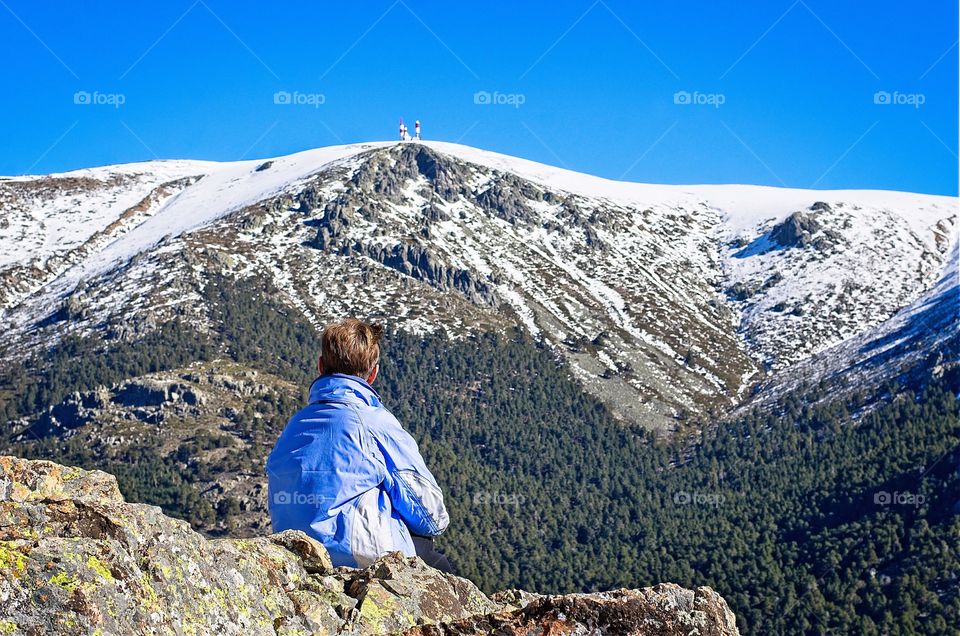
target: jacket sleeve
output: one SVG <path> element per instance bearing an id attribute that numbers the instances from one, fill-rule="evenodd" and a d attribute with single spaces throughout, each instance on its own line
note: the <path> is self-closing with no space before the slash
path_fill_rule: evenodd
<path id="1" fill-rule="evenodd" d="M 381 418 L 380 426 L 375 427 L 371 432 L 383 456 L 386 469 L 384 486 L 396 511 L 414 534 L 433 536 L 441 534 L 448 526 L 449 518 L 443 499 L 443 494 L 434 477 L 427 468 L 414 439 L 400 425 L 392 416 Z"/>

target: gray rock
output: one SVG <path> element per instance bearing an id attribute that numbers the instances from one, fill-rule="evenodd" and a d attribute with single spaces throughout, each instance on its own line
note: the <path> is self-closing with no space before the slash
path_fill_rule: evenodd
<path id="1" fill-rule="evenodd" d="M 488 597 L 469 581 L 428 567 L 422 560 L 389 553 L 365 569 L 333 568 L 325 548 L 299 530 L 259 538 L 206 540 L 185 522 L 165 517 L 158 507 L 124 502 L 114 477 L 105 473 L 65 467 L 52 462 L 0 457 L 0 634 L 196 635 L 211 636 L 298 634 L 480 634 L 496 630 L 503 633 L 626 633 L 726 635 L 736 633 L 734 618 L 723 599 L 707 587 L 689 590 L 673 585 L 596 594 L 542 597 L 515 590 Z"/>
<path id="2" fill-rule="evenodd" d="M 158 382 L 136 380 L 124 383 L 115 391 L 114 402 L 119 405 L 127 407 L 143 407 L 160 406 L 169 400 L 169 386 Z"/>
<path id="3" fill-rule="evenodd" d="M 813 215 L 802 212 L 795 212 L 773 228 L 770 233 L 770 239 L 782 247 L 788 248 L 793 247 L 804 247 L 812 243 L 813 236 L 820 231 L 822 226 Z"/>
<path id="4" fill-rule="evenodd" d="M 599 634 L 611 635 L 666 636 L 695 634 L 699 636 L 729 636 L 738 634 L 734 615 L 720 596 L 710 588 L 705 587 L 689 590 L 674 584 L 661 584 L 639 590 L 618 590 L 596 594 L 574 594 L 562 596 L 545 596 L 532 599 L 522 607 L 498 613 L 471 617 L 452 622 L 426 626 L 406 631 L 407 635 L 428 636 L 499 634 L 514 635 L 542 634 L 561 635 Z"/>

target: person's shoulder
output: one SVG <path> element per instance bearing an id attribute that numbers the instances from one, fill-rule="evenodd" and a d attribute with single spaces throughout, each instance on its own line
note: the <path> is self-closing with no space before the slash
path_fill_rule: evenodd
<path id="1" fill-rule="evenodd" d="M 309 417 L 311 410 L 314 405 L 308 404 L 303 406 L 291 415 L 288 421 L 288 425 L 292 424 L 305 418 Z"/>
<path id="2" fill-rule="evenodd" d="M 357 410 L 363 414 L 365 421 L 370 428 L 388 431 L 395 428 L 401 428 L 398 420 L 388 408 L 381 403 L 374 405 L 365 405 Z"/>
<path id="3" fill-rule="evenodd" d="M 352 403 L 337 401 L 326 401 L 307 404 L 291 416 L 290 423 L 302 421 L 332 425 L 348 425 L 361 423 L 362 416 Z"/>

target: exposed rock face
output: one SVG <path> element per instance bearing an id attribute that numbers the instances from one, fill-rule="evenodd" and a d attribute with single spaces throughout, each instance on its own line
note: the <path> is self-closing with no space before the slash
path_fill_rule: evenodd
<path id="1" fill-rule="evenodd" d="M 409 630 L 407 634 L 430 636 L 481 634 L 635 634 L 649 635 L 696 634 L 700 636 L 714 636 L 737 633 L 734 616 L 720 596 L 710 588 L 700 587 L 692 591 L 673 584 L 660 584 L 654 587 L 637 590 L 619 590 L 605 593 L 539 597 L 520 608 L 492 615 L 474 616 L 447 624 L 427 625 Z"/>
<path id="2" fill-rule="evenodd" d="M 753 286 L 747 285 L 741 282 L 737 282 L 727 290 L 728 297 L 734 300 L 739 301 L 747 300 L 753 297 L 759 292 L 764 291 L 780 283 L 783 279 L 781 274 L 776 272 L 770 276 L 761 284 Z"/>
<path id="3" fill-rule="evenodd" d="M 542 194 L 531 184 L 508 174 L 477 196 L 467 186 L 465 166 L 418 144 L 402 147 L 393 154 L 377 153 L 357 171 L 346 185 L 346 190 L 322 205 L 322 215 L 306 222 L 308 226 L 317 228 L 313 247 L 342 256 L 364 256 L 413 278 L 442 289 L 459 291 L 473 303 L 495 306 L 500 302 L 490 281 L 466 269 L 445 263 L 422 239 L 430 238 L 432 225 L 450 219 L 449 212 L 443 208 L 443 203 L 457 202 L 463 196 L 512 223 L 519 217 L 530 212 L 522 197 L 541 198 Z M 421 227 L 407 228 L 412 232 L 401 243 L 385 244 L 373 229 L 381 222 L 382 212 L 392 204 L 407 204 L 411 187 L 418 192 L 424 202 L 415 204 L 422 212 Z M 315 188 L 308 188 L 298 196 L 297 210 L 313 211 L 321 207 L 324 198 Z M 369 231 L 370 235 L 361 240 L 356 236 Z"/>
<path id="4" fill-rule="evenodd" d="M 390 553 L 365 569 L 333 568 L 324 547 L 301 532 L 292 531 L 248 540 L 206 540 L 184 522 L 165 517 L 157 507 L 125 503 L 111 474 L 64 467 L 52 462 L 0 457 L 0 634 L 218 634 L 427 634 L 536 633 L 677 634 L 722 635 L 737 634 L 734 616 L 721 597 L 705 586 L 692 591 L 670 584 L 604 593 L 546 597 L 513 590 L 488 597 L 468 581 L 430 568 L 418 559 Z"/>
<path id="5" fill-rule="evenodd" d="M 800 248 L 812 246 L 818 249 L 822 249 L 842 241 L 842 236 L 833 230 L 825 229 L 816 217 L 816 212 L 830 211 L 830 206 L 822 202 L 816 202 L 811 208 L 811 212 L 795 212 L 773 228 L 770 233 L 770 239 L 782 247 L 787 248 Z"/>
<path id="6" fill-rule="evenodd" d="M 172 413 L 198 415 L 204 396 L 186 383 L 164 382 L 147 379 L 132 379 L 109 388 L 101 387 L 96 390 L 67 396 L 63 401 L 48 408 L 47 412 L 43 413 L 27 434 L 38 437 L 54 434 L 67 434 L 72 430 L 103 417 L 105 410 L 112 408 L 123 408 L 138 420 L 152 424 L 164 424 L 166 410 Z"/>
<path id="7" fill-rule="evenodd" d="M 420 144 L 403 145 L 392 155 L 377 153 L 355 173 L 351 180 L 361 193 L 383 195 L 394 201 L 402 201 L 402 191 L 410 181 L 425 178 L 431 191 L 446 201 L 455 201 L 459 195 L 464 194 L 465 169 L 462 165 Z"/>
<path id="8" fill-rule="evenodd" d="M 814 216 L 801 212 L 796 212 L 774 227 L 770 235 L 771 240 L 784 247 L 803 247 L 809 244 L 816 233 L 820 231 L 821 226 Z"/>
<path id="9" fill-rule="evenodd" d="M 510 175 L 503 175 L 477 196 L 476 201 L 482 209 L 489 211 L 512 224 L 520 223 L 533 216 L 528 202 L 542 200 L 544 194 L 529 182 Z"/>

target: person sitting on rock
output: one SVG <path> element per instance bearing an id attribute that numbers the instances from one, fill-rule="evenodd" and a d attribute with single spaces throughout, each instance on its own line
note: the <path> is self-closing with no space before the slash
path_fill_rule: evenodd
<path id="1" fill-rule="evenodd" d="M 266 461 L 269 509 L 274 533 L 289 529 L 301 530 L 321 542 L 328 550 L 335 566 L 364 567 L 388 552 L 399 551 L 408 556 L 419 556 L 431 566 L 450 572 L 449 560 L 434 549 L 433 538 L 445 530 L 449 521 L 441 490 L 420 454 L 416 442 L 384 406 L 372 386 L 379 372 L 381 326 L 350 319 L 328 326 L 322 333 L 318 368 L 320 375 L 309 388 L 309 404 L 291 418 Z"/>

